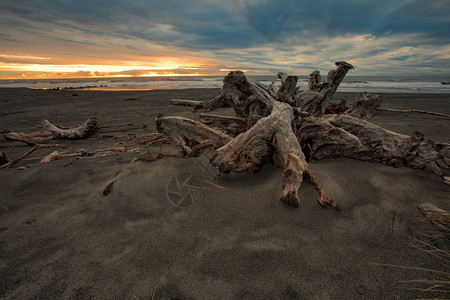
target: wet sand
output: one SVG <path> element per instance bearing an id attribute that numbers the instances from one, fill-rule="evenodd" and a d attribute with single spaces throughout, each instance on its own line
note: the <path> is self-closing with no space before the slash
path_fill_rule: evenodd
<path id="1" fill-rule="evenodd" d="M 332 159 L 310 162 L 311 167 L 342 210 L 324 209 L 316 202 L 317 192 L 305 181 L 300 190 L 302 201 L 298 210 L 279 203 L 282 170 L 267 164 L 258 174 L 219 175 L 207 165 L 208 151 L 197 158 L 164 157 L 151 162 L 129 163 L 134 157 L 142 157 L 143 146 L 137 142 L 155 130 L 154 118 L 160 113 L 196 118 L 189 107 L 171 106 L 169 102 L 172 98 L 204 100 L 214 97 L 219 90 L 199 89 L 160 91 L 124 91 L 118 92 L 59 90 L 0 89 L 0 131 L 36 132 L 41 119 L 48 119 L 54 124 L 76 126 L 95 113 L 101 126 L 130 123 L 147 126 L 122 132 L 111 128 L 90 139 L 57 142 L 68 146 L 57 150 L 66 153 L 123 146 L 127 147 L 128 152 L 108 152 L 90 157 L 66 158 L 43 165 L 36 165 L 38 160 L 56 149 L 39 149 L 14 167 L 0 170 L 0 298 L 11 299 L 151 299 L 155 290 L 155 299 L 398 299 L 425 298 L 440 295 L 414 290 L 425 286 L 400 281 L 435 277 L 428 272 L 380 265 L 385 264 L 445 270 L 432 256 L 416 248 L 418 239 L 428 241 L 424 234 L 436 233 L 436 229 L 424 219 L 417 209 L 418 202 L 431 202 L 449 211 L 450 188 L 439 176 L 420 170 L 391 167 L 348 159 Z M 390 130 L 406 134 L 419 130 L 435 142 L 450 143 L 450 120 L 430 115 L 381 112 L 371 121 Z M 450 95 L 434 94 L 384 94 L 382 107 L 427 110 L 450 114 Z M 193 188 L 181 191 L 192 193 L 182 206 L 174 204 L 174 180 L 190 177 Z M 19 142 L 6 141 L 1 138 L 0 150 L 13 160 L 31 147 Z M 169 143 L 145 148 L 154 159 L 158 153 L 181 156 L 179 148 Z M 355 93 L 337 93 L 335 98 L 345 97 L 352 103 Z M 104 195 L 104 189 L 112 182 L 110 192 Z M 34 164 L 22 171 L 16 168 Z"/>

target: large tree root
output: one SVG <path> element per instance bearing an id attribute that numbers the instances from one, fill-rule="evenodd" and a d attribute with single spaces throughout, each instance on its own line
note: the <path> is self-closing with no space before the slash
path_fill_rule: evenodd
<path id="1" fill-rule="evenodd" d="M 319 202 L 324 205 L 336 206 L 333 200 L 325 195 L 324 190 L 308 166 L 292 127 L 294 119 L 294 111 L 290 105 L 276 100 L 271 96 L 264 86 L 247 78 L 241 71 L 232 72 L 225 78 L 224 87 L 218 97 L 203 105 L 207 110 L 231 105 L 235 110 L 238 116 L 245 117 L 251 125 L 248 130 L 229 140 L 216 150 L 211 160 L 212 164 L 218 167 L 220 171 L 225 173 L 234 172 L 251 172 L 258 171 L 265 162 L 272 162 L 283 168 L 283 190 L 280 196 L 281 201 L 297 208 L 299 204 L 298 190 L 300 186 L 305 172 L 307 176 L 319 191 Z M 206 141 L 210 142 L 220 135 L 212 129 L 198 122 L 177 117 L 163 117 L 156 120 L 158 130 L 172 137 L 189 154 L 192 150 L 190 144 L 201 145 Z M 222 138 L 212 146 L 216 149 L 224 139 Z"/>
<path id="2" fill-rule="evenodd" d="M 351 108 L 346 110 L 345 101 L 335 105 L 333 109 L 342 113 L 323 115 L 327 104 L 346 74 L 353 66 L 344 62 L 336 62 L 337 69 L 329 72 L 327 82 L 322 82 L 318 70 L 311 74 L 309 88 L 300 94 L 296 89 L 297 77 L 279 73 L 282 85 L 279 89 L 274 83 L 269 88 L 247 77 L 240 71 L 231 72 L 224 78 L 224 85 L 218 96 L 211 100 L 198 104 L 195 110 L 202 109 L 211 111 L 221 107 L 233 107 L 237 118 L 219 116 L 203 115 L 200 119 L 207 124 L 219 129 L 214 129 L 202 123 L 178 117 L 161 117 L 156 119 L 158 130 L 168 135 L 184 149 L 187 155 L 196 155 L 202 148 L 209 147 L 216 149 L 211 159 L 211 163 L 224 173 L 235 172 L 254 172 L 259 170 L 264 163 L 270 162 L 282 168 L 283 189 L 280 196 L 281 201 L 291 206 L 298 207 L 300 201 L 298 191 L 303 179 L 309 180 L 319 192 L 318 202 L 322 205 L 338 208 L 334 200 L 326 195 L 325 190 L 308 165 L 307 159 L 320 159 L 334 157 L 345 157 L 397 166 L 406 166 L 423 169 L 442 175 L 442 169 L 448 168 L 450 161 L 450 146 L 441 144 L 436 144 L 424 138 L 421 132 L 408 136 L 392 132 L 361 119 L 372 117 L 382 100 L 379 95 L 360 94 Z M 226 128 L 232 124 L 232 131 Z"/>

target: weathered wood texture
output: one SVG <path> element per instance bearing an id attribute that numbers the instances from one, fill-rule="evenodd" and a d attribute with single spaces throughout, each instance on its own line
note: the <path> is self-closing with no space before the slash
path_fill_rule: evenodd
<path id="1" fill-rule="evenodd" d="M 247 122 L 245 118 L 236 117 L 230 116 L 222 116 L 204 113 L 200 113 L 199 120 L 203 123 L 211 127 L 220 129 L 224 130 L 228 134 L 234 136 L 238 135 L 239 133 L 244 132 L 247 128 Z"/>
<path id="2" fill-rule="evenodd" d="M 298 130 L 298 139 L 308 159 L 320 160 L 326 158 L 346 157 L 360 160 L 380 163 L 393 166 L 408 166 L 414 168 L 424 169 L 442 176 L 442 169 L 448 169 L 450 162 L 450 146 L 446 144 L 436 144 L 425 138 L 423 134 L 418 132 L 411 136 L 396 133 L 385 129 L 367 121 L 346 115 L 326 115 L 319 117 L 297 118 Z"/>
<path id="3" fill-rule="evenodd" d="M 221 116 L 201 115 L 200 120 L 216 129 L 211 128 L 203 123 L 179 117 L 160 117 L 156 119 L 157 128 L 180 144 L 187 155 L 196 155 L 201 148 L 210 147 L 216 149 L 210 162 L 222 172 L 254 172 L 260 170 L 263 164 L 269 162 L 282 167 L 283 188 L 280 197 L 281 201 L 295 207 L 299 206 L 298 190 L 303 179 L 309 180 L 318 191 L 320 204 L 324 206 L 328 205 L 337 208 L 336 202 L 325 194 L 325 190 L 308 165 L 307 160 L 335 157 L 345 157 L 397 166 L 406 166 L 423 169 L 441 175 L 443 169 L 448 168 L 450 163 L 450 146 L 445 144 L 435 144 L 418 132 L 411 136 L 394 133 L 362 119 L 372 117 L 382 100 L 379 95 L 360 94 L 351 108 L 347 109 L 345 100 L 335 104 L 333 110 L 338 113 L 323 115 L 328 102 L 347 73 L 353 66 L 344 62 L 336 62 L 337 69 L 330 71 L 326 82 L 322 82 L 318 71 L 313 72 L 310 77 L 309 87 L 306 91 L 298 93 L 296 88 L 297 78 L 283 73 L 278 75 L 282 82 L 279 89 L 273 83 L 269 88 L 247 77 L 240 71 L 232 71 L 225 77 L 223 87 L 218 96 L 196 108 L 211 111 L 221 107 L 232 107 L 237 117 L 233 118 Z M 234 127 L 231 131 L 226 127 Z"/>
<path id="4" fill-rule="evenodd" d="M 92 117 L 87 120 L 81 125 L 75 128 L 66 129 L 62 129 L 52 124 L 47 120 L 43 120 L 41 123 L 43 128 L 41 131 L 30 133 L 18 133 L 14 132 L 6 133 L 4 135 L 6 139 L 20 141 L 29 144 L 36 144 L 44 142 L 53 139 L 80 139 L 85 138 L 95 133 L 98 129 L 97 122 L 95 117 Z"/>
<path id="5" fill-rule="evenodd" d="M 158 131 L 165 134 L 174 140 L 178 144 L 179 144 L 187 155 L 191 154 L 194 147 L 208 140 L 213 148 L 217 148 L 229 142 L 232 138 L 223 132 L 209 127 L 203 123 L 180 117 L 166 117 L 162 116 L 156 118 L 155 122 Z"/>
<path id="6" fill-rule="evenodd" d="M 354 68 L 351 64 L 344 62 L 336 62 L 337 70 L 331 70 L 328 74 L 326 82 L 322 82 L 319 71 L 314 71 L 310 76 L 308 89 L 303 92 L 299 93 L 295 96 L 295 105 L 312 116 L 319 116 L 323 114 L 327 106 L 328 101 L 330 101 L 348 71 Z"/>

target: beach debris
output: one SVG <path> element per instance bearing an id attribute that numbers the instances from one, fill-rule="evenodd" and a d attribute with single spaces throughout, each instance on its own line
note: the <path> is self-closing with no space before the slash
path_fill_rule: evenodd
<path id="1" fill-rule="evenodd" d="M 30 134 L 13 132 L 5 133 L 4 136 L 7 140 L 11 140 L 20 141 L 29 144 L 37 144 L 54 139 L 80 139 L 85 138 L 95 133 L 98 129 L 97 122 L 95 117 L 92 117 L 87 120 L 81 125 L 75 128 L 63 129 L 52 124 L 48 120 L 44 120 L 41 122 L 42 128 L 43 127 L 41 131 L 30 133 Z"/>
<path id="2" fill-rule="evenodd" d="M 91 156 L 95 153 L 107 152 L 111 151 L 112 152 L 118 152 L 116 151 L 122 152 L 127 151 L 127 147 L 118 147 L 116 148 L 108 148 L 96 150 L 92 153 L 87 151 L 87 150 L 82 149 L 81 148 L 79 152 L 66 154 L 55 151 L 44 157 L 40 162 L 40 164 L 43 164 L 48 163 L 52 161 L 62 159 L 60 158 L 75 156 L 84 157 Z"/>
<path id="3" fill-rule="evenodd" d="M 143 136 L 139 142 L 140 145 L 144 145 L 144 147 L 147 147 L 154 144 L 165 142 L 170 140 L 170 139 L 167 135 L 159 133 L 157 133 L 150 136 Z"/>
<path id="4" fill-rule="evenodd" d="M 426 111 L 423 110 L 413 109 L 404 110 L 387 108 L 376 108 L 376 110 L 381 111 L 393 112 L 406 113 L 418 113 L 429 114 L 438 116 L 443 117 L 450 118 L 450 115 L 442 113 Z"/>
<path id="5" fill-rule="evenodd" d="M 48 163 L 52 161 L 61 159 L 61 158 L 65 156 L 61 153 L 57 151 L 55 151 L 51 153 L 43 158 L 39 163 L 40 164 Z M 77 154 L 78 156 L 78 153 Z"/>
<path id="6" fill-rule="evenodd" d="M 224 173 L 237 172 L 255 172 L 260 170 L 263 164 L 270 162 L 282 168 L 283 189 L 280 195 L 280 201 L 297 208 L 300 200 L 298 191 L 303 179 L 310 181 L 318 192 L 318 202 L 323 206 L 338 207 L 335 201 L 327 195 L 325 189 L 308 165 L 308 161 L 329 158 L 344 157 L 396 166 L 406 166 L 425 170 L 442 176 L 442 169 L 448 168 L 448 164 L 442 163 L 450 159 L 450 144 L 436 144 L 424 137 L 423 133 L 416 132 L 411 136 L 395 133 L 362 119 L 372 117 L 382 100 L 380 96 L 363 93 L 358 95 L 354 104 L 351 108 L 332 114 L 324 114 L 329 102 L 348 71 L 354 69 L 351 64 L 344 62 L 336 62 L 336 69 L 329 71 L 326 82 L 322 82 L 319 71 L 314 71 L 310 75 L 308 88 L 300 93 L 295 86 L 299 78 L 283 73 L 278 74 L 282 84 L 279 88 L 273 84 L 270 88 L 248 77 L 241 71 L 232 71 L 224 79 L 224 84 L 218 96 L 210 100 L 195 104 L 194 111 L 202 109 L 207 112 L 224 107 L 232 107 L 235 113 L 235 120 L 220 115 L 215 118 L 210 115 L 200 117 L 200 122 L 177 116 L 158 116 L 155 121 L 158 131 L 171 137 L 183 149 L 185 156 L 195 156 L 202 149 L 209 147 L 215 149 L 210 163 Z M 234 131 L 230 132 L 226 127 L 234 122 Z M 341 107 L 346 107 L 346 103 L 341 103 Z"/>
<path id="7" fill-rule="evenodd" d="M 421 213 L 436 226 L 443 230 L 448 231 L 450 230 L 450 214 L 446 211 L 442 209 L 431 203 L 425 202 L 418 204 L 418 208 Z"/>
<path id="8" fill-rule="evenodd" d="M 448 185 L 450 185 L 450 176 L 443 176 L 443 182 L 447 184 Z"/>
<path id="9" fill-rule="evenodd" d="M 138 98 L 126 98 L 128 99 L 124 99 L 124 101 L 136 101 L 141 99 Z"/>
<path id="10" fill-rule="evenodd" d="M 112 181 L 106 185 L 106 186 L 103 190 L 102 195 L 105 196 L 109 195 L 111 192 L 113 188 L 113 183 L 114 185 L 115 180 Z"/>
<path id="11" fill-rule="evenodd" d="M 191 106 L 195 107 L 203 104 L 203 101 L 190 100 L 176 99 L 171 99 L 170 103 L 173 105 Z"/>

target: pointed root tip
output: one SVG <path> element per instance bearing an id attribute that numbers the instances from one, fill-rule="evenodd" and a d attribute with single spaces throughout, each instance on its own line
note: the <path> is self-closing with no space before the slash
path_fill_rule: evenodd
<path id="1" fill-rule="evenodd" d="M 299 201 L 298 192 L 295 190 L 291 190 L 286 192 L 284 190 L 280 196 L 280 201 L 292 207 L 298 208 L 299 206 Z"/>
<path id="2" fill-rule="evenodd" d="M 351 64 L 344 61 L 337 61 L 339 62 L 335 62 L 335 65 L 338 67 L 342 65 L 344 68 L 351 69 L 355 69 L 356 67 Z"/>
<path id="3" fill-rule="evenodd" d="M 329 206 L 337 210 L 341 210 L 341 209 L 332 198 L 325 196 L 319 196 L 318 201 L 321 205 L 322 207 L 327 208 L 325 207 Z"/>

